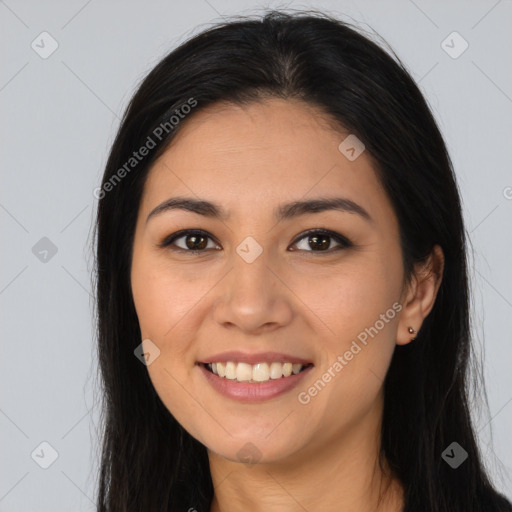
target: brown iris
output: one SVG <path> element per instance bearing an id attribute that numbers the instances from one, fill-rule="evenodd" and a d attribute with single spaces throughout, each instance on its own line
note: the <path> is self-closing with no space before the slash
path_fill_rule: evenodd
<path id="1" fill-rule="evenodd" d="M 199 250 L 204 249 L 207 245 L 207 237 L 201 235 L 193 234 L 194 235 L 190 235 L 186 236 L 186 245 L 189 249 L 194 250 Z M 200 240 L 200 242 L 197 241 Z"/>
<path id="2" fill-rule="evenodd" d="M 327 235 L 312 235 L 308 237 L 309 245 L 312 249 L 328 249 L 330 244 L 330 237 Z M 321 242 L 318 241 L 320 240 Z"/>

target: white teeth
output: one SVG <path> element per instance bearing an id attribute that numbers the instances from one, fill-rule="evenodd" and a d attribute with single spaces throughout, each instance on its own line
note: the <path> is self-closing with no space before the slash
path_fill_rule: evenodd
<path id="1" fill-rule="evenodd" d="M 276 362 L 269 364 L 265 362 L 252 365 L 243 362 L 237 363 L 232 361 L 224 362 L 209 363 L 207 366 L 213 373 L 221 377 L 240 382 L 266 382 L 272 379 L 278 379 L 283 377 L 287 377 L 298 374 L 305 366 L 299 363 L 293 364 L 289 362 L 284 363 Z"/>
<path id="2" fill-rule="evenodd" d="M 294 374 L 298 374 L 300 371 L 302 367 L 302 365 L 300 364 L 293 364 L 292 367 L 292 373 Z"/>
<path id="3" fill-rule="evenodd" d="M 251 365 L 244 363 L 239 363 L 236 367 L 236 379 L 239 381 L 248 381 L 252 379 L 253 374 L 253 370 Z"/>
<path id="4" fill-rule="evenodd" d="M 270 379 L 269 371 L 269 367 L 267 363 L 259 363 L 255 365 L 254 365 L 252 369 L 252 373 L 253 373 L 252 379 L 258 382 L 262 382 L 267 381 Z"/>
<path id="5" fill-rule="evenodd" d="M 226 363 L 225 376 L 228 379 L 232 380 L 236 379 L 236 367 L 237 365 L 233 362 L 230 361 Z"/>
<path id="6" fill-rule="evenodd" d="M 271 379 L 276 379 L 281 378 L 283 374 L 282 369 L 282 364 L 278 362 L 272 362 L 270 366 L 269 374 Z"/>

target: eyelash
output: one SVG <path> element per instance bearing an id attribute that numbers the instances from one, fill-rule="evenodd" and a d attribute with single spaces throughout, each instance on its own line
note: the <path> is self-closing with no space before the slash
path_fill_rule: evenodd
<path id="1" fill-rule="evenodd" d="M 326 236 L 332 239 L 341 245 L 333 249 L 321 250 L 314 251 L 314 250 L 305 251 L 300 249 L 299 251 L 323 254 L 330 254 L 336 251 L 353 247 L 354 245 L 348 238 L 338 233 L 329 230 L 316 228 L 316 229 L 308 230 L 297 237 L 292 245 L 295 245 L 303 239 L 316 235 Z M 177 240 L 192 235 L 200 236 L 208 238 L 217 243 L 208 233 L 202 230 L 192 229 L 190 230 L 182 230 L 168 236 L 164 240 L 158 244 L 158 247 L 165 248 L 178 252 L 195 254 L 204 253 L 211 249 L 204 249 L 200 250 L 196 249 L 184 249 L 172 245 Z"/>

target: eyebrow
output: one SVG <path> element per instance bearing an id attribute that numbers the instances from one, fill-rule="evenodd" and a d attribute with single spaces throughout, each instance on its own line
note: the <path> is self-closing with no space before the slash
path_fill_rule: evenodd
<path id="1" fill-rule="evenodd" d="M 372 218 L 364 208 L 350 199 L 339 197 L 333 198 L 320 198 L 293 202 L 281 205 L 274 211 L 274 216 L 277 221 L 283 221 L 303 215 L 324 212 L 324 211 L 335 210 L 358 215 L 368 222 L 373 222 Z M 163 202 L 151 211 L 146 219 L 146 223 L 153 217 L 168 211 L 177 210 L 183 210 L 191 212 L 207 217 L 222 220 L 228 220 L 230 215 L 223 207 L 210 201 L 185 197 L 172 197 Z"/>

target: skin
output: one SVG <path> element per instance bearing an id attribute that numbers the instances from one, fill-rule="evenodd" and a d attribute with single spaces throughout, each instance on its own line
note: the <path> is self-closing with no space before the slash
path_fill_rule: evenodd
<path id="1" fill-rule="evenodd" d="M 384 462 L 382 468 L 378 465 L 383 398 L 383 381 L 396 345 L 410 343 L 409 325 L 417 331 L 432 308 L 439 287 L 443 261 L 442 251 L 436 245 L 426 265 L 417 268 L 413 280 L 405 281 L 397 221 L 390 202 L 374 173 L 372 157 L 365 151 L 354 161 L 348 160 L 337 148 L 348 134 L 332 128 L 314 107 L 290 100 L 270 99 L 244 106 L 218 104 L 190 115 L 171 145 L 150 170 L 138 214 L 131 272 L 132 289 L 143 340 L 150 339 L 160 350 L 160 355 L 148 367 L 150 378 L 163 403 L 185 429 L 207 447 L 215 493 L 212 512 L 321 510 L 326 511 L 400 511 L 403 504 L 402 487 Z M 224 397 L 211 387 L 195 362 L 227 350 L 287 352 L 314 362 L 315 367 L 295 389 L 267 402 L 245 404 Z M 298 401 L 297 393 L 308 390 L 366 328 L 374 325 L 397 302 L 402 308 L 307 405 Z M 371 222 L 356 214 L 334 210 L 309 214 L 277 223 L 271 214 L 278 205 L 296 200 L 343 196 L 361 205 L 371 215 Z M 168 198 L 180 195 L 217 202 L 231 214 L 223 221 L 182 210 L 168 211 L 145 221 L 151 211 Z M 198 254 L 177 252 L 157 246 L 166 237 L 182 229 L 201 229 L 209 233 L 208 247 Z M 331 237 L 328 251 L 310 247 L 303 231 L 324 228 L 346 236 L 355 246 L 335 251 L 339 244 Z M 249 235 L 263 248 L 263 253 L 252 263 L 245 262 L 235 249 Z M 237 454 L 249 441 L 259 449 L 255 465 L 243 463 Z M 186 248 L 184 237 L 174 243 Z"/>

